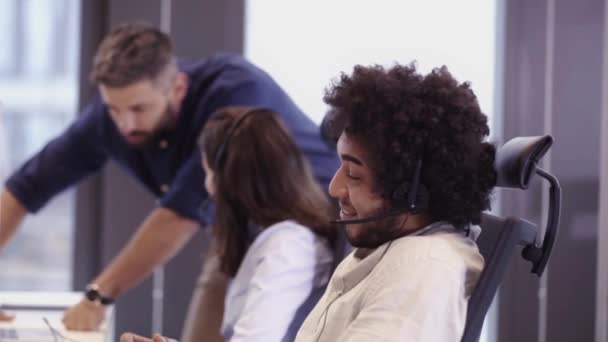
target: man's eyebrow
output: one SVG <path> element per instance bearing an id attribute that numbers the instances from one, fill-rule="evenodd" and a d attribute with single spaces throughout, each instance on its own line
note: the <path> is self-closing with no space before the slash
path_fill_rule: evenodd
<path id="1" fill-rule="evenodd" d="M 363 162 L 357 158 L 353 156 L 346 154 L 341 154 L 342 161 L 343 160 L 344 160 L 352 162 L 358 165 L 363 166 Z"/>

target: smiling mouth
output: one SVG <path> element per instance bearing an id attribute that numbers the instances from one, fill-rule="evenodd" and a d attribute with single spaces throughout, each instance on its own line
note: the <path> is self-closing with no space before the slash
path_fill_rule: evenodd
<path id="1" fill-rule="evenodd" d="M 352 218 L 356 216 L 356 213 L 354 212 L 345 211 L 345 210 L 341 208 L 340 211 L 340 215 L 341 219 Z"/>

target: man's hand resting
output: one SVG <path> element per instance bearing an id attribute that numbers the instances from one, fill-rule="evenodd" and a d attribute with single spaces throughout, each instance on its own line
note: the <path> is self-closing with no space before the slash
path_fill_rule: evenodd
<path id="1" fill-rule="evenodd" d="M 92 302 L 85 298 L 83 298 L 79 303 L 71 307 L 64 313 L 63 322 L 67 330 L 89 331 L 98 330 L 105 317 L 105 313 L 106 309 L 102 305 Z"/>
<path id="2" fill-rule="evenodd" d="M 4 322 L 11 321 L 16 317 L 14 315 L 10 315 L 5 312 L 1 310 L 0 311 L 0 322 Z"/>

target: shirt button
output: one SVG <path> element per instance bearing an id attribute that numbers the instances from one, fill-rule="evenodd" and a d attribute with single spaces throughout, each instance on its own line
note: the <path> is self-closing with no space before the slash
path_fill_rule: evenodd
<path id="1" fill-rule="evenodd" d="M 169 145 L 167 141 L 165 140 L 161 140 L 159 143 L 159 147 L 162 149 L 166 149 L 168 146 Z"/>
<path id="2" fill-rule="evenodd" d="M 162 184 L 160 187 L 161 192 L 165 193 L 169 191 L 169 186 L 166 184 Z"/>

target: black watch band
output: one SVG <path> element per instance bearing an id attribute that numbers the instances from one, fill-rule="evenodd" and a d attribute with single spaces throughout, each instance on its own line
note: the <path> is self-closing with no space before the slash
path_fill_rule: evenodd
<path id="1" fill-rule="evenodd" d="M 97 284 L 88 284 L 85 291 L 85 296 L 89 301 L 94 302 L 98 302 L 104 306 L 113 304 L 115 299 L 102 295 Z"/>

